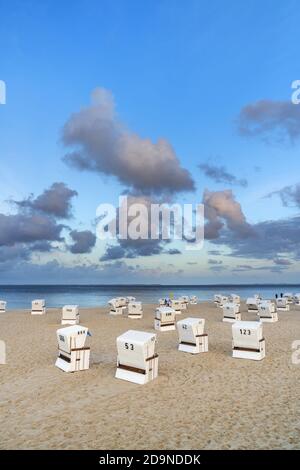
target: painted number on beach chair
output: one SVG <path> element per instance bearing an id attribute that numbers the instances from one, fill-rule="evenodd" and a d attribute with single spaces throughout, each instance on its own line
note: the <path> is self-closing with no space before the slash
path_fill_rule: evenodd
<path id="1" fill-rule="evenodd" d="M 251 335 L 251 330 L 247 329 L 240 329 L 240 334 L 243 335 Z"/>
<path id="2" fill-rule="evenodd" d="M 129 349 L 133 351 L 134 349 L 134 345 L 133 344 L 125 343 L 125 349 Z"/>

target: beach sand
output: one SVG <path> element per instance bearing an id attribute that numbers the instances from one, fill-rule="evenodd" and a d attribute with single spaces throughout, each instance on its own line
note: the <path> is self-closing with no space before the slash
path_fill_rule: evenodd
<path id="1" fill-rule="evenodd" d="M 198 316 L 206 319 L 206 331 L 209 336 L 209 353 L 193 355 L 177 351 L 177 331 L 157 332 L 157 351 L 159 355 L 159 375 L 157 379 L 143 386 L 115 379 L 116 361 L 116 337 L 131 328 L 153 332 L 154 305 L 144 306 L 144 318 L 140 320 L 109 316 L 107 308 L 80 309 L 80 323 L 90 329 L 92 336 L 88 341 L 91 348 L 91 369 L 68 375 L 54 366 L 57 354 L 56 330 L 60 327 L 61 310 L 50 309 L 45 316 L 31 316 L 29 311 L 8 312 L 0 315 L 0 339 L 7 343 L 7 364 L 0 367 L 0 449 L 246 449 L 300 449 L 300 365 L 293 365 L 291 359 L 293 340 L 300 340 L 300 307 L 292 307 L 291 312 L 279 312 L 279 323 L 263 325 L 266 342 L 266 358 L 260 362 L 231 358 L 231 324 L 221 322 L 222 312 L 210 302 L 190 306 L 178 319 L 188 316 Z M 243 303 L 241 307 L 243 320 L 254 320 L 256 315 L 247 313 Z"/>

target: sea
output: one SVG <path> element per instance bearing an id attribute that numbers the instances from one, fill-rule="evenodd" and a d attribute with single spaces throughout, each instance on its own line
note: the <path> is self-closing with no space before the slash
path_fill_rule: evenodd
<path id="1" fill-rule="evenodd" d="M 60 307 L 70 304 L 75 304 L 81 307 L 99 307 L 106 306 L 110 299 L 119 296 L 134 296 L 138 300 L 144 303 L 157 303 L 159 298 L 163 298 L 167 297 L 176 298 L 182 295 L 196 295 L 200 301 L 212 300 L 214 295 L 218 293 L 226 295 L 233 293 L 238 294 L 243 299 L 250 297 L 254 294 L 259 294 L 265 299 L 272 299 L 277 294 L 288 292 L 296 293 L 300 292 L 300 285 L 276 284 L 254 285 L 231 285 L 227 284 L 225 285 L 4 285 L 0 286 L 0 300 L 5 300 L 7 303 L 7 310 L 18 309 L 27 309 L 31 308 L 31 301 L 35 299 L 46 299 L 46 307 Z"/>

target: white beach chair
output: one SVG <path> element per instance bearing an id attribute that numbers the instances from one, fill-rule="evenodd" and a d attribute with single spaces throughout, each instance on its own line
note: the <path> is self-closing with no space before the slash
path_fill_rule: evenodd
<path id="1" fill-rule="evenodd" d="M 175 314 L 178 315 L 180 315 L 182 313 L 182 309 L 185 308 L 182 303 L 179 299 L 172 299 L 170 303 L 170 307 L 175 310 Z"/>
<path id="2" fill-rule="evenodd" d="M 239 321 L 241 320 L 240 305 L 236 303 L 230 302 L 228 302 L 223 305 L 223 322 L 232 322 Z"/>
<path id="3" fill-rule="evenodd" d="M 195 318 L 187 318 L 177 322 L 177 329 L 179 337 L 179 351 L 195 354 L 208 351 L 208 335 L 204 333 L 205 319 Z"/>
<path id="4" fill-rule="evenodd" d="M 89 369 L 90 353 L 90 347 L 85 347 L 85 343 L 88 333 L 88 328 L 78 325 L 75 325 L 57 330 L 58 350 L 58 357 L 55 365 L 59 368 L 66 372 L 74 372 Z"/>
<path id="5" fill-rule="evenodd" d="M 175 330 L 175 317 L 176 313 L 174 309 L 170 307 L 157 307 L 156 310 L 154 322 L 154 327 L 156 330 L 165 331 Z"/>
<path id="6" fill-rule="evenodd" d="M 260 321 L 265 322 L 277 322 L 278 320 L 278 316 L 275 305 L 274 303 L 268 300 L 264 300 L 259 303 L 258 308 L 258 313 Z"/>
<path id="7" fill-rule="evenodd" d="M 294 304 L 296 305 L 300 305 L 300 293 L 296 293 L 294 296 L 293 301 L 294 299 Z"/>
<path id="8" fill-rule="evenodd" d="M 287 299 L 283 297 L 281 298 L 282 297 L 275 299 L 276 305 L 278 311 L 289 311 L 290 309 L 290 305 L 288 303 Z"/>
<path id="9" fill-rule="evenodd" d="M 228 297 L 229 302 L 237 304 L 240 304 L 240 296 L 236 294 L 230 294 L 229 299 Z"/>
<path id="10" fill-rule="evenodd" d="M 263 337 L 263 324 L 260 322 L 242 321 L 238 321 L 232 324 L 233 351 L 232 356 L 235 358 L 239 358 L 257 360 L 262 360 L 265 356 L 265 340 Z"/>
<path id="11" fill-rule="evenodd" d="M 45 300 L 43 299 L 37 299 L 32 301 L 32 305 L 31 312 L 32 315 L 42 315 L 46 313 Z"/>
<path id="12" fill-rule="evenodd" d="M 2 340 L 0 340 L 0 365 L 5 365 L 6 363 L 6 343 Z"/>
<path id="13" fill-rule="evenodd" d="M 2 300 L 0 300 L 0 314 L 3 313 L 7 312 L 6 311 L 6 308 L 7 302 Z"/>
<path id="14" fill-rule="evenodd" d="M 258 304 L 260 303 L 260 299 L 256 296 L 255 297 L 249 298 L 246 301 L 246 302 L 248 313 L 258 313 Z"/>
<path id="15" fill-rule="evenodd" d="M 214 295 L 214 302 L 218 308 L 219 307 L 222 308 L 224 304 L 228 302 L 228 298 L 229 297 L 225 296 L 219 294 L 215 294 L 217 295 Z"/>
<path id="16" fill-rule="evenodd" d="M 79 309 L 78 305 L 65 305 L 62 309 L 62 315 L 61 324 L 63 325 L 67 325 L 67 324 L 71 325 L 75 325 L 79 324 L 80 315 L 79 314 Z"/>
<path id="17" fill-rule="evenodd" d="M 178 300 L 181 304 L 181 308 L 182 310 L 186 310 L 188 307 L 189 301 L 189 297 L 187 296 L 182 296 L 178 298 Z"/>
<path id="18" fill-rule="evenodd" d="M 155 352 L 156 334 L 133 330 L 129 330 L 117 338 L 117 368 L 115 377 L 121 379 L 139 384 L 144 384 L 156 378 L 158 374 L 158 356 Z"/>
<path id="19" fill-rule="evenodd" d="M 121 315 L 123 314 L 123 310 L 127 308 L 126 300 L 123 299 L 125 298 L 114 298 L 109 301 L 108 304 L 110 307 L 110 312 L 108 312 L 112 315 Z"/>
<path id="20" fill-rule="evenodd" d="M 283 298 L 285 298 L 286 299 L 288 304 L 292 304 L 294 300 L 294 296 L 293 293 L 291 293 L 287 292 L 289 293 L 285 293 L 283 294 Z"/>
<path id="21" fill-rule="evenodd" d="M 190 297 L 190 304 L 195 305 L 198 303 L 198 297 L 194 295 Z"/>
<path id="22" fill-rule="evenodd" d="M 143 318 L 142 317 L 143 315 L 142 304 L 141 302 L 129 302 L 128 307 L 128 318 L 137 319 Z"/>

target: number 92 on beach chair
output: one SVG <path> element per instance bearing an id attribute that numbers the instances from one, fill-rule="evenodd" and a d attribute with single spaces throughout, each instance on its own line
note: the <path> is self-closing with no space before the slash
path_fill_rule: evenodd
<path id="1" fill-rule="evenodd" d="M 205 319 L 197 318 L 187 318 L 177 322 L 177 328 L 179 339 L 179 346 L 177 350 L 190 353 L 195 354 L 208 351 L 208 335 L 204 333 Z"/>

